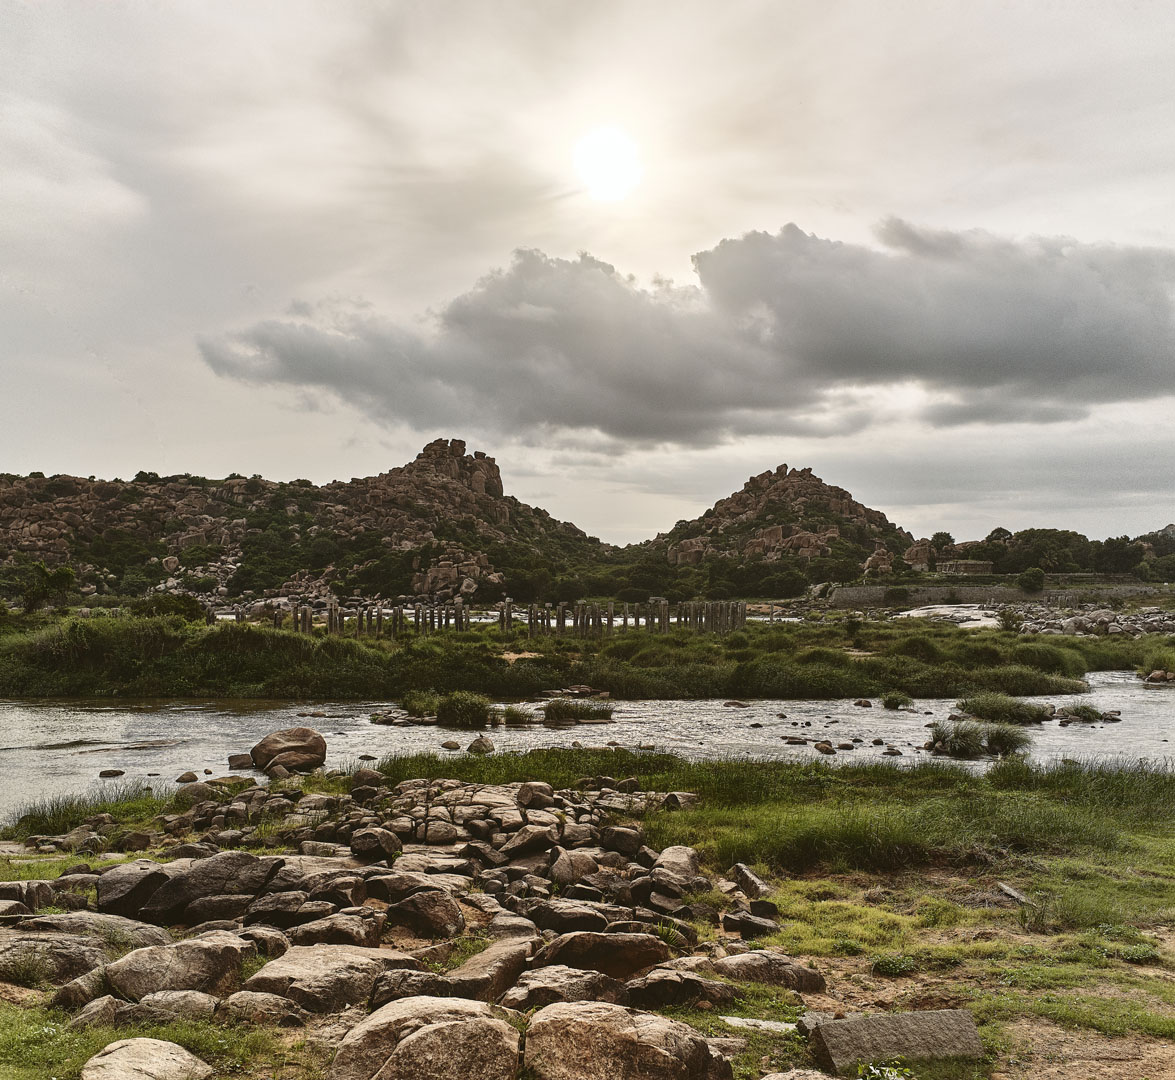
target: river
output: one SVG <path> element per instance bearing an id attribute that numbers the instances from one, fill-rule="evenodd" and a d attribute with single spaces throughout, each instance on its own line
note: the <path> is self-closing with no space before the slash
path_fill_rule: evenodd
<path id="1" fill-rule="evenodd" d="M 165 791 L 183 771 L 226 775 L 228 753 L 247 752 L 267 731 L 301 725 L 314 726 L 328 738 L 328 766 L 354 762 L 362 756 L 439 749 L 448 738 L 466 745 L 474 733 L 425 726 L 387 726 L 370 723 L 369 714 L 389 706 L 381 702 L 308 705 L 259 701 L 0 701 L 0 820 L 7 820 L 18 807 L 40 797 L 87 791 L 98 785 L 141 780 Z M 831 738 L 834 743 L 863 738 L 857 749 L 826 761 L 876 759 L 886 747 L 871 745 L 875 737 L 899 747 L 905 756 L 884 759 L 899 762 L 924 759 L 925 724 L 949 715 L 955 700 L 919 699 L 913 711 L 884 711 L 877 700 L 869 710 L 845 701 L 751 701 L 742 709 L 714 700 L 617 702 L 613 723 L 554 729 L 540 725 L 491 729 L 488 733 L 499 750 L 509 751 L 581 743 L 586 746 L 654 746 L 690 757 L 735 756 L 801 761 L 819 756 L 810 746 L 787 746 L 782 740 L 793 734 Z M 1121 724 L 1060 726 L 1055 722 L 1032 727 L 1034 759 L 1091 758 L 1175 763 L 1175 752 L 1168 740 L 1175 737 L 1175 688 L 1146 688 L 1132 672 L 1102 672 L 1089 675 L 1090 693 L 1072 696 L 1027 698 L 1031 701 L 1092 705 L 1102 711 L 1121 710 Z M 99 781 L 98 772 L 118 768 L 125 774 L 116 780 Z"/>

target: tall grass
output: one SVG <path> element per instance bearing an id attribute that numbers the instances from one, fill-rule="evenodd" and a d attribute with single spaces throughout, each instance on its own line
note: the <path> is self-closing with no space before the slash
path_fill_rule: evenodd
<path id="1" fill-rule="evenodd" d="M 1019 701 L 1009 695 L 998 692 L 986 692 L 973 695 L 959 702 L 959 708 L 971 716 L 996 723 L 1025 725 L 1042 723 L 1049 712 L 1043 707 Z"/>
<path id="2" fill-rule="evenodd" d="M 556 698 L 547 702 L 542 708 L 546 720 L 553 723 L 568 722 L 597 721 L 610 719 L 614 711 L 614 706 L 608 702 L 562 698 Z"/>
<path id="3" fill-rule="evenodd" d="M 145 820 L 164 811 L 170 804 L 171 798 L 157 795 L 141 781 L 107 785 L 86 794 L 46 796 L 18 807 L 12 814 L 2 833 L 8 839 L 22 839 L 31 835 L 56 835 L 68 832 L 97 814 L 110 814 L 123 821 Z"/>

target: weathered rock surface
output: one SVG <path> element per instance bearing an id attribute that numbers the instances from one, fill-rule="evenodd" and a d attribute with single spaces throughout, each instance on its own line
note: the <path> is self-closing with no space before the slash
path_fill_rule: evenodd
<path id="1" fill-rule="evenodd" d="M 44 981 L 56 984 L 66 983 L 105 964 L 106 955 L 100 943 L 88 935 L 45 933 L 30 933 L 18 931 L 0 930 L 0 980 L 29 985 Z"/>
<path id="2" fill-rule="evenodd" d="M 521 1011 L 527 1011 L 558 1002 L 588 1001 L 623 1002 L 625 997 L 625 985 L 600 972 L 569 967 L 562 965 L 551 965 L 523 973 L 509 990 L 504 993 L 498 1001 L 502 1006 Z"/>
<path id="3" fill-rule="evenodd" d="M 136 950 L 107 965 L 105 971 L 106 982 L 115 994 L 127 1000 L 138 1001 L 150 994 L 166 990 L 195 990 L 222 997 L 238 988 L 241 964 L 254 950 L 252 945 L 233 934 L 219 931 L 166 946 L 153 946 Z"/>
<path id="4" fill-rule="evenodd" d="M 396 1000 L 371 1014 L 344 1037 L 327 1075 L 328 1080 L 417 1080 L 459 1080 L 483 1076 L 490 1080 L 514 1080 L 517 1070 L 519 1037 L 517 1031 L 502 1020 L 517 1014 L 476 1001 L 422 996 Z"/>
<path id="5" fill-rule="evenodd" d="M 112 1043 L 86 1062 L 81 1071 L 81 1080 L 205 1080 L 213 1074 L 212 1068 L 177 1044 L 149 1038 L 133 1038 Z"/>
<path id="6" fill-rule="evenodd" d="M 969 1011 L 957 1009 L 859 1016 L 827 1021 L 818 1025 L 810 1035 L 810 1047 L 815 1058 L 824 1067 L 838 1073 L 856 1068 L 858 1064 L 883 1060 L 899 1055 L 909 1061 L 932 1060 L 954 1057 L 979 1059 L 984 1053 L 974 1018 Z"/>
<path id="7" fill-rule="evenodd" d="M 348 1006 L 367 1002 L 376 979 L 381 972 L 401 968 L 420 969 L 419 961 L 395 950 L 363 948 L 349 945 L 313 945 L 291 948 L 283 955 L 267 964 L 245 982 L 241 989 L 275 994 L 287 998 L 308 1012 L 317 1013 L 337 1012 Z"/>
<path id="8" fill-rule="evenodd" d="M 575 932 L 559 936 L 539 950 L 533 959 L 533 967 L 540 967 L 555 964 L 598 971 L 617 979 L 626 979 L 642 969 L 653 966 L 669 959 L 672 952 L 666 943 L 652 934 Z"/>
<path id="9" fill-rule="evenodd" d="M 320 733 L 310 727 L 296 727 L 273 732 L 267 735 L 251 749 L 250 755 L 255 767 L 264 770 L 278 765 L 290 771 L 311 771 L 325 762 L 326 752 L 326 740 Z"/>
<path id="10" fill-rule="evenodd" d="M 825 979 L 819 972 L 803 965 L 785 955 L 768 950 L 757 950 L 713 960 L 713 967 L 720 974 L 729 978 L 766 983 L 781 986 L 800 992 L 823 993 L 826 988 Z"/>
<path id="11" fill-rule="evenodd" d="M 733 1073 L 728 1059 L 715 1052 L 699 1034 L 687 1025 L 654 1014 L 637 1012 L 605 1002 L 554 1003 L 534 1014 L 528 1027 L 523 1058 L 536 1080 L 731 1080 Z"/>

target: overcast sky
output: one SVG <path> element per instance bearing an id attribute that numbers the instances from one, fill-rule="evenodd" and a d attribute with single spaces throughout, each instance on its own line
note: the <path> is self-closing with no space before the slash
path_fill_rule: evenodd
<path id="1" fill-rule="evenodd" d="M 131 477 L 138 469 L 327 480 L 374 474 L 405 462 L 435 436 L 461 437 L 499 459 L 507 491 L 614 543 L 648 538 L 782 462 L 814 471 L 920 536 L 944 528 L 960 539 L 1034 525 L 1073 528 L 1095 537 L 1146 532 L 1175 519 L 1171 474 L 1175 339 L 1175 5 L 1157 2 L 661 0 L 534 0 L 74 2 L 0 0 L 0 471 Z M 620 170 L 621 197 L 601 198 L 580 140 L 608 129 L 630 157 L 595 165 Z"/>

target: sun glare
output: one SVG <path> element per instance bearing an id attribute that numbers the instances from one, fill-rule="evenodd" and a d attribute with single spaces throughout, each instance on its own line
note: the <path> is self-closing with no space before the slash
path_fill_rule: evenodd
<path id="1" fill-rule="evenodd" d="M 615 201 L 625 198 L 639 184 L 643 172 L 635 142 L 620 128 L 610 126 L 597 129 L 582 137 L 575 146 L 574 165 L 577 173 L 592 198 L 603 201 Z"/>

